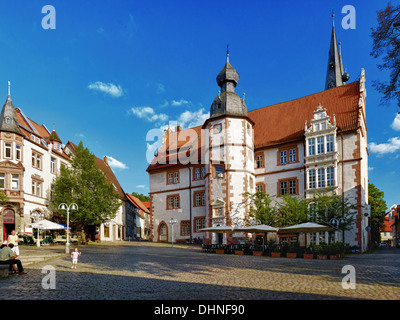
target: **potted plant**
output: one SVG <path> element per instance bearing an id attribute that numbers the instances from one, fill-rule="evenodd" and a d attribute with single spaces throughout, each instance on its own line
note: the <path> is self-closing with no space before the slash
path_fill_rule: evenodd
<path id="1" fill-rule="evenodd" d="M 271 257 L 280 257 L 281 255 L 279 246 L 275 246 L 275 248 L 274 248 L 272 253 L 271 251 Z"/>
<path id="2" fill-rule="evenodd" d="M 224 248 L 222 244 L 218 244 L 220 245 L 217 245 L 216 249 L 216 253 L 219 254 L 224 254 L 225 252 Z"/>
<path id="3" fill-rule="evenodd" d="M 261 246 L 257 244 L 254 249 L 253 251 L 253 255 L 258 256 L 262 256 L 262 250 Z"/>
<path id="4" fill-rule="evenodd" d="M 311 246 L 310 246 L 306 248 L 304 253 L 303 256 L 304 259 L 314 259 L 313 247 Z"/>
<path id="5" fill-rule="evenodd" d="M 235 251 L 235 254 L 240 255 L 244 255 L 244 252 L 243 247 L 240 243 Z"/>
<path id="6" fill-rule="evenodd" d="M 295 246 L 290 246 L 290 247 L 286 255 L 287 258 L 296 258 L 297 256 L 297 254 Z"/>
<path id="7" fill-rule="evenodd" d="M 323 260 L 327 260 L 328 258 L 328 249 L 326 244 L 322 244 L 322 245 L 315 246 L 315 250 L 317 254 L 317 259 Z"/>

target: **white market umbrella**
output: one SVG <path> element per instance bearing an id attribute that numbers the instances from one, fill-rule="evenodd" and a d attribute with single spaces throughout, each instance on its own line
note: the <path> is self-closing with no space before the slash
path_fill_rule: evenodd
<path id="1" fill-rule="evenodd" d="M 317 224 L 318 223 L 306 222 L 308 223 L 304 223 L 296 225 L 285 227 L 279 229 L 278 233 L 311 233 L 329 231 L 334 231 L 334 229 L 328 226 Z"/>
<path id="2" fill-rule="evenodd" d="M 198 231 L 207 232 L 224 233 L 232 233 L 236 231 L 236 228 L 234 227 L 224 225 L 222 226 L 210 227 L 201 229 Z"/>
<path id="3" fill-rule="evenodd" d="M 38 229 L 41 230 L 62 230 L 66 228 L 63 225 L 55 223 L 51 221 L 47 220 L 42 220 L 38 223 L 34 223 L 32 224 L 32 228 Z"/>
<path id="4" fill-rule="evenodd" d="M 276 232 L 280 229 L 267 225 L 263 224 L 261 225 L 256 225 L 252 226 L 240 227 L 235 228 L 235 231 L 239 232 L 258 233 Z"/>

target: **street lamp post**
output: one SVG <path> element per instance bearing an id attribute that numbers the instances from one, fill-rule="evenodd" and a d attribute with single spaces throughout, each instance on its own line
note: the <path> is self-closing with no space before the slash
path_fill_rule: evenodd
<path id="1" fill-rule="evenodd" d="M 40 247 L 40 238 L 39 240 L 40 234 L 40 224 L 41 219 L 44 215 L 43 213 L 36 211 L 32 212 L 34 213 L 31 212 L 31 215 L 35 217 L 37 225 L 37 237 L 36 246 L 39 247 Z"/>
<path id="2" fill-rule="evenodd" d="M 340 233 L 339 227 L 340 223 L 344 223 L 346 221 L 342 218 L 339 219 L 333 218 L 329 221 L 331 225 L 332 224 L 336 224 L 336 229 L 338 233 L 338 237 L 339 235 L 339 231 Z M 344 234 L 344 231 L 343 232 Z"/>
<path id="3" fill-rule="evenodd" d="M 173 239 L 174 235 L 173 230 L 173 225 L 177 223 L 177 220 L 172 218 L 168 221 L 169 223 L 170 225 L 171 223 L 171 234 L 172 248 L 173 246 L 173 241 L 174 237 Z"/>
<path id="4" fill-rule="evenodd" d="M 65 253 L 68 254 L 70 253 L 69 232 L 69 214 L 70 210 L 78 210 L 78 205 L 74 203 L 72 203 L 68 206 L 67 204 L 63 203 L 61 203 L 58 208 L 58 209 L 67 211 L 67 235 Z"/>

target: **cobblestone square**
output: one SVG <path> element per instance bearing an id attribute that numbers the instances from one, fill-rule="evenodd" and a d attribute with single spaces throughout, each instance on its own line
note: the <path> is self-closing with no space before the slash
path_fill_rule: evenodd
<path id="1" fill-rule="evenodd" d="M 395 248 L 379 249 L 374 254 L 350 255 L 340 260 L 314 260 L 228 255 L 220 255 L 202 252 L 198 246 L 171 245 L 165 244 L 138 242 L 127 242 L 120 244 L 94 244 L 78 247 L 82 254 L 79 260 L 77 269 L 71 269 L 71 258 L 64 253 L 64 246 L 30 247 L 21 247 L 21 259 L 28 274 L 24 275 L 13 275 L 0 280 L 0 299 L 5 300 L 175 300 L 259 300 L 269 299 L 284 300 L 290 299 L 313 300 L 352 299 L 397 300 L 400 294 L 400 250 Z M 354 266 L 356 273 L 356 289 L 342 289 L 342 280 L 344 276 L 341 269 L 346 265 Z M 54 267 L 56 279 L 55 289 L 43 289 L 42 282 L 47 273 L 41 269 L 46 266 Z"/>

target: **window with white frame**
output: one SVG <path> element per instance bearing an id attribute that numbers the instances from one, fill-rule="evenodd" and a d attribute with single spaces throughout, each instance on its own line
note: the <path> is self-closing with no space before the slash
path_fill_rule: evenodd
<path id="1" fill-rule="evenodd" d="M 42 196 L 42 183 L 38 181 L 32 180 L 32 195 L 34 195 L 40 197 Z"/>
<path id="2" fill-rule="evenodd" d="M 167 209 L 176 209 L 180 207 L 180 202 L 179 195 L 175 195 L 171 196 L 168 196 L 167 199 Z"/>
<path id="3" fill-rule="evenodd" d="M 308 139 L 308 155 L 310 156 L 315 155 L 315 138 L 312 138 Z"/>
<path id="4" fill-rule="evenodd" d="M 312 189 L 316 188 L 316 170 L 309 170 L 308 173 L 309 177 L 308 182 L 309 180 L 309 188 Z"/>
<path id="5" fill-rule="evenodd" d="M 200 206 L 204 206 L 205 204 L 205 192 L 197 192 L 199 193 L 195 193 L 195 205 L 196 207 Z"/>
<path id="6" fill-rule="evenodd" d="M 326 167 L 328 168 L 323 168 L 313 169 L 308 171 L 308 188 L 310 189 L 319 188 L 330 187 L 334 187 L 335 185 L 335 167 Z"/>
<path id="7" fill-rule="evenodd" d="M 205 176 L 205 167 L 201 167 L 201 178 L 203 179 Z"/>
<path id="8" fill-rule="evenodd" d="M 14 190 L 19 190 L 19 175 L 17 174 L 12 174 L 11 179 L 11 189 Z"/>
<path id="9" fill-rule="evenodd" d="M 42 155 L 33 151 L 32 152 L 32 167 L 38 169 L 42 170 Z"/>
<path id="10" fill-rule="evenodd" d="M 263 156 L 264 155 L 260 154 L 256 156 L 256 168 L 263 168 L 264 164 L 263 160 Z"/>
<path id="11" fill-rule="evenodd" d="M 296 162 L 296 149 L 290 149 L 289 152 L 289 162 Z"/>
<path id="12" fill-rule="evenodd" d="M 20 145 L 16 145 L 16 160 L 21 161 L 22 161 L 22 150 Z"/>
<path id="13" fill-rule="evenodd" d="M 326 169 L 327 173 L 327 186 L 330 187 L 335 185 L 335 168 L 333 167 L 329 167 Z"/>
<path id="14" fill-rule="evenodd" d="M 325 187 L 325 169 L 323 168 L 319 168 L 318 171 L 318 188 L 322 188 Z"/>
<path id="15" fill-rule="evenodd" d="M 317 154 L 323 154 L 325 152 L 324 149 L 324 137 L 322 136 L 317 138 Z"/>
<path id="16" fill-rule="evenodd" d="M 205 228 L 205 218 L 196 218 L 195 221 L 195 232 L 199 232 L 199 230 Z"/>
<path id="17" fill-rule="evenodd" d="M 5 175 L 4 173 L 0 173 L 0 189 L 5 189 Z"/>
<path id="18" fill-rule="evenodd" d="M 56 172 L 56 159 L 52 157 L 51 158 L 50 167 L 51 173 L 55 174 Z"/>
<path id="19" fill-rule="evenodd" d="M 4 156 L 5 158 L 9 158 L 9 160 L 12 156 L 12 145 L 11 143 L 7 143 L 6 141 L 5 146 L 5 154 Z"/>
<path id="20" fill-rule="evenodd" d="M 334 150 L 334 137 L 333 135 L 330 135 L 326 136 L 326 151 L 327 153 L 335 151 Z"/>
<path id="21" fill-rule="evenodd" d="M 195 168 L 194 171 L 194 180 L 200 180 L 201 176 L 201 172 L 200 168 Z"/>
<path id="22" fill-rule="evenodd" d="M 280 163 L 282 164 L 286 164 L 287 162 L 287 151 L 285 150 L 283 151 L 281 151 L 280 154 Z"/>

